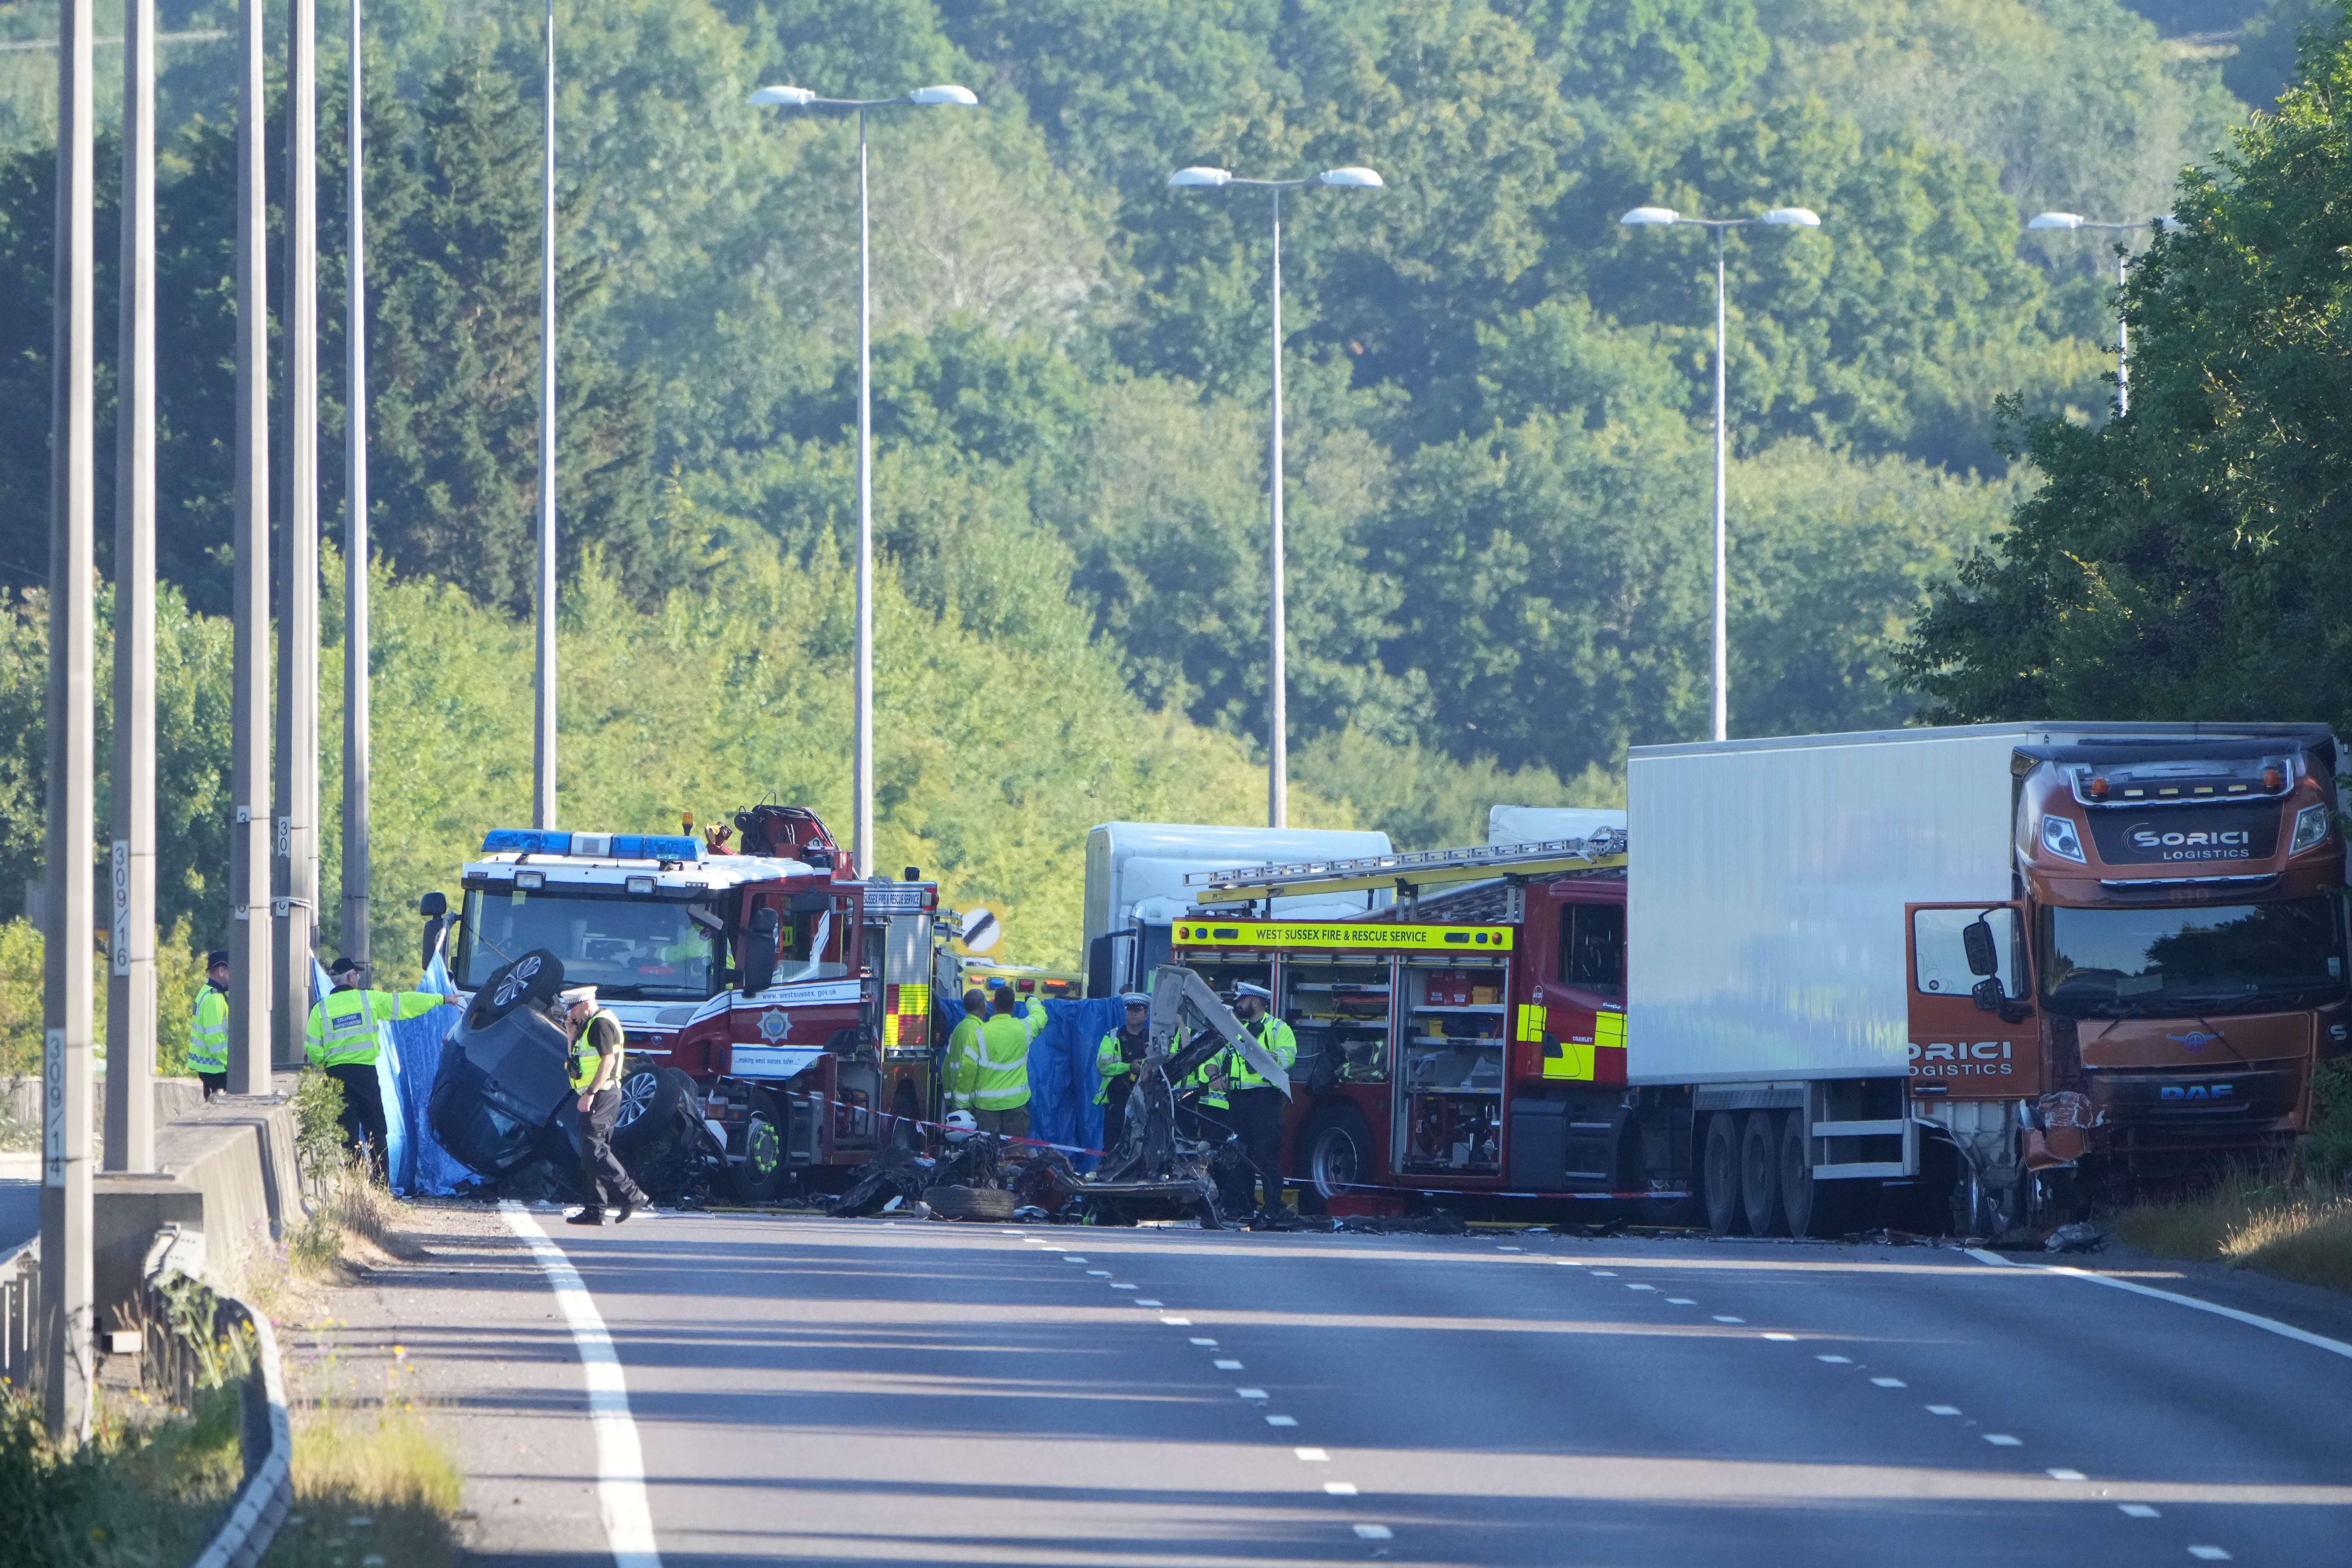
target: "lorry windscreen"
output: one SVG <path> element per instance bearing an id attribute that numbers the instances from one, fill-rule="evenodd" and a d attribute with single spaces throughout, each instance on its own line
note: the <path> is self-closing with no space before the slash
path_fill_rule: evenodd
<path id="1" fill-rule="evenodd" d="M 533 949 L 546 948 L 562 961 L 567 984 L 596 984 L 604 996 L 703 999 L 713 994 L 718 919 L 701 905 L 562 890 L 486 894 L 469 889 L 457 953 L 459 986 L 478 990 L 506 961 Z"/>
<path id="2" fill-rule="evenodd" d="M 2053 1010 L 2076 1016 L 2158 1016 L 2179 1014 L 2245 1012 L 2265 1007 L 2313 1005 L 2345 993 L 2345 943 L 2335 900 L 2317 898 L 2273 903 L 2200 908 L 2083 909 L 2044 906 L 2042 911 L 2042 999 Z"/>

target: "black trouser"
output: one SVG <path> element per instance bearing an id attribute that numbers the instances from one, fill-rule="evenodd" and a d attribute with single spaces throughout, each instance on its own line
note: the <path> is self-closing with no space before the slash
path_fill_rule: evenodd
<path id="1" fill-rule="evenodd" d="M 1260 1206 L 1253 1201 L 1252 1189 L 1262 1181 L 1265 1194 L 1263 1207 L 1271 1209 L 1282 1204 L 1284 1185 L 1278 1160 L 1284 1099 L 1279 1090 L 1267 1087 L 1234 1089 L 1230 1094 L 1230 1120 L 1246 1163 L 1235 1188 L 1235 1217 Z"/>
<path id="2" fill-rule="evenodd" d="M 362 1064 L 341 1064 L 327 1067 L 326 1073 L 341 1086 L 345 1106 L 341 1121 L 345 1131 L 347 1146 L 355 1149 L 366 1142 L 372 1171 L 379 1182 L 388 1181 L 386 1119 L 382 1101 L 376 1065 L 373 1061 Z"/>
<path id="3" fill-rule="evenodd" d="M 1117 1153 L 1123 1139 L 1126 1106 L 1134 1088 L 1131 1077 L 1123 1075 L 1108 1080 L 1105 1087 L 1106 1094 L 1101 1147 L 1108 1153 Z"/>
<path id="4" fill-rule="evenodd" d="M 197 1072 L 195 1076 L 199 1078 L 206 1100 L 226 1091 L 228 1074 L 224 1070 L 219 1072 Z"/>
<path id="5" fill-rule="evenodd" d="M 613 1153 L 610 1142 L 621 1107 L 622 1094 L 615 1085 L 595 1093 L 590 1111 L 581 1120 L 582 1173 L 586 1204 L 596 1208 L 622 1202 L 640 1207 L 651 1202 Z"/>

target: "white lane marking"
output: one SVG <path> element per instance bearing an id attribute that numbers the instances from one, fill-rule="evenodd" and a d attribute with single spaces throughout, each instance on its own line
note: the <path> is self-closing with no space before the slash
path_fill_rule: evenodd
<path id="1" fill-rule="evenodd" d="M 1017 1237 L 1021 1237 L 1024 1236 L 1024 1232 L 1015 1229 L 1008 1229 L 1001 1232 L 1002 1234 Z"/>
<path id="2" fill-rule="evenodd" d="M 1302 1447 L 1294 1448 L 1295 1454 L 1299 1460 L 1308 1462 L 1328 1462 L 1329 1456 L 1325 1448 Z"/>
<path id="3" fill-rule="evenodd" d="M 1297 1424 L 1296 1419 L 1287 1415 L 1269 1415 L 1265 1419 L 1269 1426 L 1280 1427 L 1295 1427 Z"/>
<path id="4" fill-rule="evenodd" d="M 1246 1387 L 1235 1388 L 1236 1396 L 1245 1400 L 1265 1400 L 1270 1397 L 1266 1391 L 1261 1388 Z"/>
<path id="5" fill-rule="evenodd" d="M 1904 1380 L 1884 1376 L 1872 1378 L 1871 1382 L 1875 1385 L 1885 1388 L 1904 1388 L 1908 1386 Z"/>
<path id="6" fill-rule="evenodd" d="M 1192 1327 L 1192 1321 L 1187 1317 L 1178 1316 L 1163 1316 L 1160 1321 L 1165 1326 Z M 1214 1340 L 1208 1341 L 1193 1340 L 1195 1344 L 1214 1344 Z"/>
<path id="7" fill-rule="evenodd" d="M 1641 1283 L 1629 1283 L 1624 1287 L 1630 1290 L 1640 1291 L 1654 1291 L 1655 1286 Z"/>
<path id="8" fill-rule="evenodd" d="M 1666 1304 L 1685 1305 L 1693 1305 L 1696 1304 L 1694 1299 L 1672 1298 L 1665 1298 Z"/>
<path id="9" fill-rule="evenodd" d="M 2022 1447 L 2021 1439 L 2011 1435 L 2003 1434 L 1980 1434 L 1983 1440 L 1993 1446 L 2007 1447 Z"/>
<path id="10" fill-rule="evenodd" d="M 1747 1321 L 1741 1317 L 1719 1315 L 1714 1315 L 1714 1321 L 1724 1323 L 1734 1324 L 1742 1324 Z"/>
<path id="11" fill-rule="evenodd" d="M 1106 1269 L 1087 1269 L 1088 1277 L 1108 1278 L 1112 1271 Z"/>
<path id="12" fill-rule="evenodd" d="M 1591 1277 L 1598 1278 L 1613 1278 L 1617 1277 L 1613 1270 L 1591 1270 Z"/>
<path id="13" fill-rule="evenodd" d="M 1164 1307 L 1164 1302 L 1158 1300 L 1138 1298 L 1133 1304 L 1140 1308 L 1149 1309 L 1159 1309 Z"/>
<path id="14" fill-rule="evenodd" d="M 2137 1519 L 2151 1519 L 2160 1517 L 2159 1510 L 2153 1507 L 2142 1504 L 2122 1504 L 2118 1506 L 2119 1511 L 2127 1517 Z"/>
<path id="15" fill-rule="evenodd" d="M 1829 1354 L 1817 1354 L 1816 1359 L 1822 1363 L 1834 1364 L 1853 1364 L 1850 1359 L 1842 1355 Z"/>
<path id="16" fill-rule="evenodd" d="M 1359 1496 L 1359 1489 L 1354 1483 L 1341 1481 L 1325 1482 L 1323 1488 L 1327 1494 L 1338 1496 Z"/>
<path id="17" fill-rule="evenodd" d="M 1498 1246 L 1496 1249 L 1501 1252 L 1507 1253 L 1522 1253 L 1523 1248 L 1514 1246 Z"/>
<path id="18" fill-rule="evenodd" d="M 1772 1332 L 1769 1331 L 1762 1334 L 1761 1338 L 1768 1342 L 1795 1342 L 1797 1336 L 1783 1332 Z"/>
<path id="19" fill-rule="evenodd" d="M 1555 1260 L 1556 1266 L 1574 1268 L 1584 1267 L 1580 1263 L 1565 1259 Z"/>
<path id="20" fill-rule="evenodd" d="M 1392 1531 L 1384 1525 L 1369 1523 L 1360 1523 L 1353 1526 L 1355 1533 L 1360 1538 L 1366 1540 L 1392 1540 Z"/>
<path id="21" fill-rule="evenodd" d="M 1218 1346 L 1218 1341 L 1213 1338 L 1193 1337 L 1189 1341 L 1192 1345 L 1201 1347 L 1214 1348 Z"/>
<path id="22" fill-rule="evenodd" d="M 1134 1290 L 1139 1288 L 1136 1284 L 1131 1283 L 1114 1282 L 1108 1287 L 1116 1290 Z"/>
<path id="23" fill-rule="evenodd" d="M 2192 1557 L 2204 1561 L 2231 1561 L 2231 1553 L 2216 1545 L 2189 1545 L 2187 1550 Z"/>
<path id="24" fill-rule="evenodd" d="M 1061 1259 L 1066 1263 L 1084 1264 L 1090 1260 L 1087 1258 L 1082 1256 L 1064 1254 Z"/>
<path id="25" fill-rule="evenodd" d="M 2017 1262 L 1982 1249 L 1967 1248 L 1968 1255 L 1991 1266 L 2060 1275 L 2112 1288 L 2220 1316 L 2352 1360 L 2352 1344 L 2305 1331 L 2277 1321 L 2207 1300 L 2073 1267 Z"/>
<path id="26" fill-rule="evenodd" d="M 1928 1405 L 1924 1407 L 1929 1414 L 1943 1416 L 1956 1416 L 1961 1414 L 1959 1407 L 1944 1405 Z"/>
<path id="27" fill-rule="evenodd" d="M 2076 1469 L 2060 1468 L 2048 1469 L 2045 1473 L 2054 1479 L 2065 1481 L 2082 1481 L 2087 1479 L 2086 1474 Z"/>
<path id="28" fill-rule="evenodd" d="M 1218 1359 L 1213 1362 L 1213 1366 L 1218 1370 L 1227 1371 L 1243 1369 L 1244 1364 L 1240 1360 L 1229 1359 Z"/>
<path id="29" fill-rule="evenodd" d="M 645 1484 L 643 1447 L 632 1416 L 623 1372 L 605 1324 L 576 1268 L 520 1203 L 503 1199 L 499 1205 L 509 1229 L 527 1246 L 547 1279 L 572 1332 L 583 1371 L 597 1454 L 600 1510 L 615 1568 L 661 1568 Z"/>

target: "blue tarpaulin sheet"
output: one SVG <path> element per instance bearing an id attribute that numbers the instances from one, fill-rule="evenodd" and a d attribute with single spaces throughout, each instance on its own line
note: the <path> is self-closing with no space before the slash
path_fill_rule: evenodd
<path id="1" fill-rule="evenodd" d="M 1103 1036 L 1118 1028 L 1124 1018 L 1123 1005 L 1116 997 L 1071 1001 L 1026 1000 L 1021 1009 L 1045 1008 L 1046 1026 L 1032 1040 L 1028 1053 L 1030 1137 L 1046 1142 L 1091 1150 L 1100 1148 L 1103 1107 L 1095 1102 L 1099 1087 L 1096 1051 Z M 949 1035 L 966 1015 L 959 999 L 945 996 L 939 1002 Z M 1092 1156 L 1072 1155 L 1080 1169 L 1091 1168 Z"/>
<path id="2" fill-rule="evenodd" d="M 449 1195 L 459 1184 L 474 1180 L 474 1173 L 442 1149 L 429 1131 L 427 1109 L 439 1065 L 443 1042 L 457 1015 L 438 1007 L 419 1017 L 378 1026 L 387 1048 L 379 1051 L 378 1065 L 389 1131 L 388 1151 L 394 1190 L 412 1195 Z M 455 994 L 442 955 L 436 953 L 418 985 L 419 990 L 445 995 Z"/>

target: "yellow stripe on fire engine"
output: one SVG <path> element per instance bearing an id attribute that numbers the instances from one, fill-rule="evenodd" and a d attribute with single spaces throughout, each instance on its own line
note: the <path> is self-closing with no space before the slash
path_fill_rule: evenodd
<path id="1" fill-rule="evenodd" d="M 1517 1010 L 1517 1029 L 1516 1037 L 1518 1042 L 1536 1042 L 1542 1040 L 1547 1014 L 1545 1006 L 1531 1005 L 1521 1005 Z"/>
<path id="2" fill-rule="evenodd" d="M 1352 923 L 1181 921 L 1173 928 L 1173 944 L 1178 948 L 1292 949 L 1357 949 L 1492 952 L 1511 951 L 1513 929 L 1507 926 L 1387 923 Z"/>
<path id="3" fill-rule="evenodd" d="M 898 1013 L 904 1016 L 921 1016 L 928 1014 L 930 1006 L 931 987 L 927 984 L 906 984 L 899 987 Z"/>
<path id="4" fill-rule="evenodd" d="M 1595 1016 L 1595 1043 L 1599 1047 L 1622 1048 L 1626 1047 L 1626 1016 L 1622 1012 L 1602 1011 Z"/>

